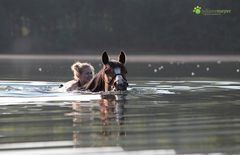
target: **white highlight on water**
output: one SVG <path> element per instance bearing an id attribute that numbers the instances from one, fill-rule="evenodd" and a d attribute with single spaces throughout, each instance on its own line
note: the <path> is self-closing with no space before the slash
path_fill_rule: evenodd
<path id="1" fill-rule="evenodd" d="M 19 150 L 9 150 L 3 151 L 2 150 L 1 155 L 17 155 L 21 154 L 28 155 L 63 155 L 67 154 L 76 155 L 82 154 L 97 155 L 101 154 L 110 155 L 114 154 L 115 155 L 137 155 L 135 154 L 142 155 L 176 155 L 176 151 L 173 149 L 169 149 L 149 150 L 142 150 L 128 151 L 119 146 L 115 147 L 95 147 L 75 148 L 45 148 L 43 149 L 39 148 L 35 149 Z M 216 154 L 219 155 L 221 154 Z"/>
<path id="2" fill-rule="evenodd" d="M 211 69 L 208 67 L 206 67 L 206 71 L 209 71 Z"/>
<path id="3" fill-rule="evenodd" d="M 157 69 L 160 70 L 164 69 L 164 66 L 161 66 Z"/>
<path id="4" fill-rule="evenodd" d="M 61 96 L 54 96 L 46 97 L 42 96 L 38 97 L 25 97 L 27 98 L 21 97 L 4 97 L 0 98 L 0 104 L 3 105 L 7 105 L 11 104 L 11 105 L 15 104 L 24 103 L 24 104 L 28 103 L 30 104 L 38 102 L 48 102 L 55 101 L 53 102 L 60 101 L 83 101 L 100 100 L 101 98 L 101 96 L 99 95 L 93 94 L 95 95 L 88 94 L 86 95 L 77 95 L 65 96 L 67 95 Z"/>

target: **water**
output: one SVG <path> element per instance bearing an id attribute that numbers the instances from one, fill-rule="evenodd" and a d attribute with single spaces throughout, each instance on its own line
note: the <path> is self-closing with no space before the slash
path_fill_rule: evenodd
<path id="1" fill-rule="evenodd" d="M 1 64 L 0 99 L 0 150 L 1 154 L 17 153 L 22 152 L 31 154 L 46 150 L 43 154 L 49 154 L 52 150 L 56 154 L 67 152 L 72 154 L 83 153 L 122 153 L 134 154 L 138 153 L 149 154 L 205 154 L 209 153 L 228 154 L 240 154 L 240 115 L 239 111 L 240 101 L 240 85 L 238 68 L 240 62 L 193 62 L 189 63 L 145 62 L 131 62 L 127 64 L 130 85 L 127 92 L 95 93 L 75 91 L 71 92 L 60 92 L 58 86 L 63 82 L 71 79 L 70 66 L 73 60 L 23 60 L 13 61 L 2 60 Z M 93 61 L 94 66 L 100 66 L 98 61 Z"/>

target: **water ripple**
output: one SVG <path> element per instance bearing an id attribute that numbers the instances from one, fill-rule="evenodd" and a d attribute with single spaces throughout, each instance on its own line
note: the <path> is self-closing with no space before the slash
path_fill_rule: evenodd
<path id="1" fill-rule="evenodd" d="M 240 152 L 239 142 L 240 136 L 239 92 L 240 82 L 236 81 L 159 81 L 130 81 L 130 86 L 126 92 L 93 93 L 76 91 L 72 92 L 59 92 L 57 89 L 59 83 L 55 82 L 13 81 L 0 81 L 0 150 L 24 149 L 24 144 L 29 144 L 26 149 L 42 147 L 46 148 L 71 147 L 100 147 L 104 146 L 113 147 L 119 146 L 124 150 L 155 149 L 167 149 L 174 150 L 174 154 L 190 154 L 218 152 L 228 154 L 232 154 Z M 42 143 L 47 141 L 46 146 L 42 146 Z"/>

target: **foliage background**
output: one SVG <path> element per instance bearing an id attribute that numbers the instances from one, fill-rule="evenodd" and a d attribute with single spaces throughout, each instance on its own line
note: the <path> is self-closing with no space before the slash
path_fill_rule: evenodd
<path id="1" fill-rule="evenodd" d="M 166 54 L 240 54 L 240 22 L 239 18 L 240 12 L 240 1 L 236 0 L 209 0 L 205 1 L 191 0 L 20 0 L 0 0 L 0 53 L 14 54 L 18 53 L 55 54 L 93 54 L 103 50 L 128 50 L 128 53 L 134 54 L 139 53 Z M 231 10 L 230 14 L 218 16 L 209 16 L 197 15 L 192 12 L 194 7 L 198 5 L 203 8 L 216 9 L 226 9 Z"/>

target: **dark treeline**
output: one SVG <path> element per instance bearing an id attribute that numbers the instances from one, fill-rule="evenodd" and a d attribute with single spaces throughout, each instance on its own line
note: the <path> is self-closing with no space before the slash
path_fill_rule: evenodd
<path id="1" fill-rule="evenodd" d="M 236 0 L 209 0 L 205 1 L 189 0 L 92 0 L 0 0 L 0 17 L 1 21 L 0 28 L 0 53 L 49 53 L 80 54 L 85 52 L 102 50 L 119 49 L 125 49 L 131 52 L 145 52 L 161 54 L 240 54 L 240 1 Z M 230 14 L 215 16 L 209 16 L 197 15 L 192 12 L 194 7 L 198 5 L 203 8 L 216 9 L 227 9 L 232 10 Z"/>

